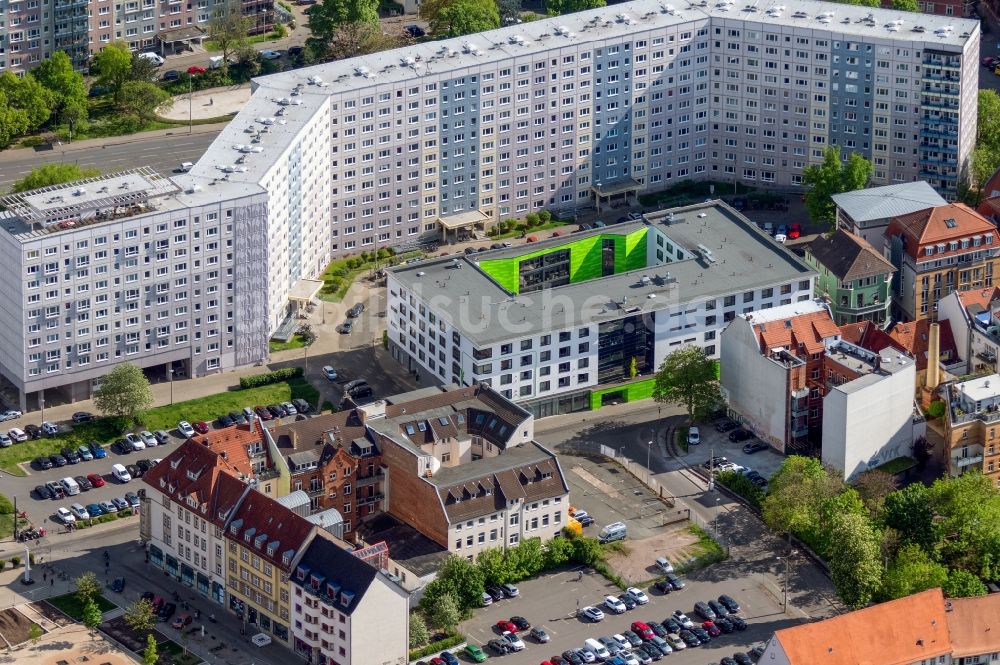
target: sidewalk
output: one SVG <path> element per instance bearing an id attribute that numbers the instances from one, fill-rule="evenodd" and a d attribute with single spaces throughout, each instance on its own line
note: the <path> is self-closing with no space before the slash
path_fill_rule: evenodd
<path id="1" fill-rule="evenodd" d="M 180 122 L 186 122 L 190 118 L 199 120 L 237 114 L 249 102 L 251 95 L 251 88 L 250 83 L 240 85 L 194 91 L 189 104 L 188 93 L 176 95 L 171 99 L 170 106 L 160 107 L 156 112 L 163 118 Z"/>

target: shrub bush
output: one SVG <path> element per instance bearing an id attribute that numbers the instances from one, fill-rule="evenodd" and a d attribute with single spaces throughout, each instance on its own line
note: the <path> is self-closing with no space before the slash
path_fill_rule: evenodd
<path id="1" fill-rule="evenodd" d="M 538 213 L 539 220 L 542 224 L 546 224 L 550 222 L 553 218 L 552 213 L 547 210 L 543 210 Z"/>
<path id="2" fill-rule="evenodd" d="M 430 655 L 439 653 L 444 650 L 455 646 L 464 642 L 466 638 L 462 634 L 456 633 L 442 639 L 431 643 L 424 647 L 410 651 L 410 662 Z"/>
<path id="3" fill-rule="evenodd" d="M 9 498 L 2 494 L 0 494 L 0 514 L 13 514 L 14 510 L 13 505 Z"/>
<path id="4" fill-rule="evenodd" d="M 19 556 L 12 556 L 10 562 L 11 560 L 12 567 L 16 568 L 20 566 L 21 562 L 21 557 Z"/>
<path id="5" fill-rule="evenodd" d="M 930 418 L 941 418 L 945 413 L 945 405 L 943 401 L 938 400 L 931 403 L 927 409 L 927 416 Z"/>
<path id="6" fill-rule="evenodd" d="M 745 499 L 757 509 L 761 509 L 765 495 L 762 489 L 758 487 L 751 482 L 744 476 L 734 471 L 724 471 L 716 475 L 716 481 Z"/>
<path id="7" fill-rule="evenodd" d="M 525 216 L 525 221 L 529 227 L 537 226 L 540 222 L 540 216 L 536 213 L 530 213 Z"/>
<path id="8" fill-rule="evenodd" d="M 291 367 L 289 368 L 284 368 L 268 373 L 248 376 L 240 378 L 240 389 L 246 389 L 255 388 L 276 383 L 284 382 L 294 378 L 300 378 L 303 374 L 303 367 Z"/>

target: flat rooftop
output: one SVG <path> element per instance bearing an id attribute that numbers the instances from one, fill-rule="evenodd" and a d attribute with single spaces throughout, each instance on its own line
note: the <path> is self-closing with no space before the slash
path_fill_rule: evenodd
<path id="1" fill-rule="evenodd" d="M 909 365 L 915 365 L 915 360 L 891 348 L 884 349 L 877 353 L 845 341 L 839 341 L 836 345 L 828 349 L 826 353 L 826 358 L 857 374 L 883 376 L 894 373 Z"/>
<path id="2" fill-rule="evenodd" d="M 714 201 L 647 214 L 645 219 L 515 247 L 478 253 L 470 256 L 448 256 L 390 268 L 389 277 L 422 297 L 436 312 L 477 344 L 483 345 L 535 335 L 548 330 L 556 330 L 646 313 L 680 303 L 691 303 L 809 277 L 815 274 L 804 262 L 725 203 Z M 626 234 L 652 226 L 658 227 L 662 233 L 691 254 L 691 258 L 514 296 L 478 267 L 478 261 L 516 257 L 550 247 L 558 247 L 592 235 Z M 710 248 L 715 262 L 709 262 L 693 254 L 699 244 Z"/>
<path id="3" fill-rule="evenodd" d="M 266 76 L 254 79 L 255 90 L 248 104 L 220 134 L 191 172 L 206 183 L 225 177 L 228 182 L 259 182 L 328 98 L 346 93 L 354 97 L 359 90 L 382 90 L 455 72 L 456 76 L 475 73 L 482 67 L 512 57 L 530 57 L 561 47 L 618 39 L 651 30 L 683 25 L 703 25 L 724 19 L 728 28 L 743 20 L 749 26 L 826 37 L 841 35 L 871 42 L 890 40 L 912 44 L 915 50 L 935 50 L 961 54 L 966 42 L 978 36 L 980 25 L 976 20 L 807 0 L 754 1 L 702 0 L 669 4 L 656 0 L 639 0 L 550 18 L 451 39 L 417 43 L 400 48 Z M 250 144 L 261 152 L 242 152 L 241 146 Z M 242 164 L 233 163 L 245 154 Z M 220 181 L 219 189 L 229 188 Z"/>
<path id="4" fill-rule="evenodd" d="M 263 193 L 263 189 L 254 184 L 242 183 L 225 190 L 206 191 L 200 182 L 185 174 L 175 177 L 162 175 L 150 167 L 140 167 L 135 169 L 108 174 L 0 197 L 0 223 L 7 232 L 22 242 L 51 234 L 78 229 L 153 213 L 181 209 L 213 202 L 218 203 L 247 195 Z"/>
<path id="5" fill-rule="evenodd" d="M 994 373 L 989 375 L 975 378 L 959 383 L 953 384 L 953 389 L 972 402 L 991 400 L 1000 395 L 1000 374 Z"/>
<path id="6" fill-rule="evenodd" d="M 448 550 L 410 526 L 399 521 L 386 512 L 360 522 L 357 528 L 359 534 L 369 543 L 385 542 L 388 547 L 390 558 L 411 572 L 422 578 L 435 574 L 450 555 Z"/>

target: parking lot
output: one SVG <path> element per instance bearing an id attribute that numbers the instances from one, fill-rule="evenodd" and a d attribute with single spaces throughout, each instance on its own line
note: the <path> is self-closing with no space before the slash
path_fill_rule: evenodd
<path id="1" fill-rule="evenodd" d="M 645 588 L 650 602 L 619 615 L 607 613 L 603 621 L 594 624 L 577 617 L 577 607 L 602 604 L 605 594 L 619 595 L 622 591 L 596 573 L 583 571 L 574 568 L 521 583 L 519 597 L 496 602 L 475 612 L 475 616 L 461 625 L 460 629 L 472 643 L 485 647 L 489 640 L 499 637 L 496 622 L 516 615 L 525 617 L 533 626 L 542 626 L 550 636 L 551 642 L 541 645 L 523 633 L 524 651 L 503 656 L 489 655 L 511 665 L 535 665 L 567 650 L 581 648 L 586 639 L 612 635 L 628 629 L 633 621 L 662 621 L 679 609 L 695 620 L 694 602 L 715 599 L 722 594 L 728 594 L 740 603 L 742 616 L 749 625 L 745 631 L 724 634 L 705 645 L 670 654 L 669 661 L 683 665 L 706 665 L 767 640 L 775 630 L 799 623 L 784 614 L 779 601 L 766 591 L 756 575 L 721 576 L 718 570 L 707 569 L 685 580 L 687 588 L 665 595 Z M 463 655 L 463 662 L 472 662 Z"/>
<path id="2" fill-rule="evenodd" d="M 706 423 L 700 426 L 701 444 L 694 446 L 690 446 L 687 455 L 680 451 L 685 462 L 692 466 L 699 466 L 713 456 L 719 456 L 726 457 L 728 461 L 753 469 L 766 478 L 770 478 L 781 466 L 786 458 L 772 448 L 751 454 L 743 453 L 743 447 L 746 442 L 734 442 L 729 440 L 729 432 L 722 433 L 717 431 L 712 423 Z"/>

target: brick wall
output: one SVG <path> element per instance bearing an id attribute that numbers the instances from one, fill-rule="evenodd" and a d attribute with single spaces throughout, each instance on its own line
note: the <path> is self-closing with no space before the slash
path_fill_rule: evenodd
<path id="1" fill-rule="evenodd" d="M 389 441 L 384 441 L 382 459 L 387 471 L 388 512 L 398 519 L 411 526 L 444 547 L 448 547 L 448 524 L 434 486 L 417 475 L 417 459 L 412 453 Z"/>

